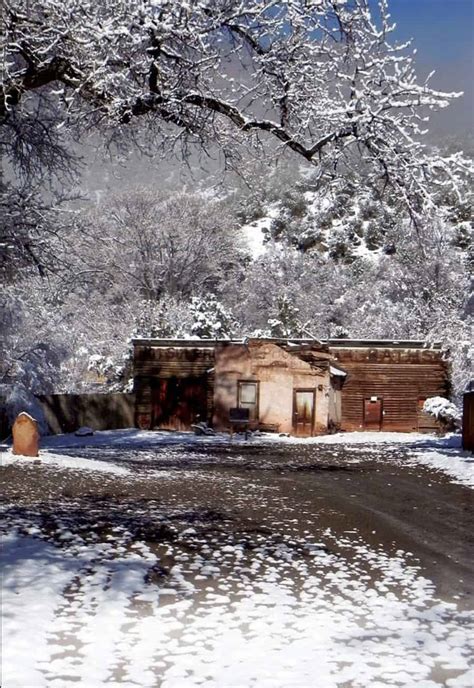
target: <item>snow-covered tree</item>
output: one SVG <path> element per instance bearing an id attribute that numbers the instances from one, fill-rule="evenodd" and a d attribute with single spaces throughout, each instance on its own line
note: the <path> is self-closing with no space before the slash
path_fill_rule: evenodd
<path id="1" fill-rule="evenodd" d="M 303 327 L 299 318 L 299 307 L 298 309 L 286 293 L 276 299 L 277 317 L 269 319 L 268 324 L 271 336 L 278 337 L 303 336 Z"/>
<path id="2" fill-rule="evenodd" d="M 232 314 L 229 309 L 219 302 L 214 294 L 210 294 L 203 296 L 197 296 L 192 298 L 189 307 L 192 318 L 191 335 L 199 338 L 228 339 L 238 331 L 238 326 Z"/>
<path id="3" fill-rule="evenodd" d="M 156 300 L 143 300 L 137 304 L 137 314 L 133 331 L 132 337 L 180 338 L 186 338 L 190 334 L 193 322 L 193 318 L 190 311 L 189 302 L 185 301 L 179 301 L 170 296 L 166 296 L 162 299 Z"/>
<path id="4" fill-rule="evenodd" d="M 64 240 L 74 224 L 74 214 L 66 203 L 72 199 L 73 195 L 56 189 L 48 195 L 38 179 L 28 177 L 15 184 L 3 173 L 0 177 L 0 279 L 3 284 L 13 282 L 26 266 L 43 277 L 61 269 L 67 260 Z"/>
<path id="5" fill-rule="evenodd" d="M 434 178 L 444 185 L 452 183 L 456 168 L 463 165 L 460 155 L 429 155 L 420 140 L 429 112 L 446 106 L 456 94 L 442 94 L 417 78 L 409 44 L 400 45 L 390 42 L 393 29 L 386 0 L 379 0 L 377 6 L 367 0 L 299 0 L 276 2 L 237 0 L 201 0 L 191 3 L 174 3 L 167 0 L 110 0 L 103 2 L 5 0 L 1 26 L 5 35 L 3 85 L 0 97 L 0 119 L 4 133 L 2 141 L 5 152 L 24 169 L 32 166 L 30 160 L 41 160 L 48 141 L 62 163 L 57 131 L 79 132 L 98 126 L 106 129 L 110 140 L 128 133 L 148 132 L 147 146 L 193 144 L 218 146 L 231 161 L 235 144 L 249 139 L 258 146 L 272 140 L 281 151 L 290 150 L 323 172 L 342 173 L 358 160 L 374 186 L 394 185 L 416 215 L 433 199 L 425 179 Z"/>
<path id="6" fill-rule="evenodd" d="M 196 193 L 177 192 L 173 194 L 164 194 L 152 189 L 138 189 L 111 198 L 96 208 L 79 230 L 76 248 L 82 268 L 97 275 L 97 287 L 115 291 L 116 299 L 130 300 L 130 293 L 135 292 L 140 300 L 156 301 L 164 296 L 179 299 L 203 291 L 218 290 L 231 272 L 237 269 L 243 258 L 239 247 L 235 221 L 223 201 Z"/>

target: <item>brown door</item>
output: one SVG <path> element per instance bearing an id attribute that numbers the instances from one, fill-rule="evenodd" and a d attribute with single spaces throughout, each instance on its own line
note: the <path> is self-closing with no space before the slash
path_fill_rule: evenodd
<path id="1" fill-rule="evenodd" d="M 364 399 L 364 429 L 368 430 L 377 431 L 381 430 L 383 415 L 383 405 L 382 398 L 378 397 L 372 397 Z"/>
<path id="2" fill-rule="evenodd" d="M 199 421 L 206 421 L 207 409 L 207 385 L 206 378 L 179 378 L 174 377 L 158 380 L 153 390 L 153 417 L 152 428 L 175 430 L 189 430 L 191 425 Z"/>
<path id="3" fill-rule="evenodd" d="M 313 435 L 315 403 L 315 390 L 302 390 L 294 390 L 293 423 L 294 431 L 297 436 L 310 436 Z"/>

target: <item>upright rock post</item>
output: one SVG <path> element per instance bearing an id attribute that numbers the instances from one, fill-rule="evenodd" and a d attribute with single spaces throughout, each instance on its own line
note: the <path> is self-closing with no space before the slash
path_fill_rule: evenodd
<path id="1" fill-rule="evenodd" d="M 12 429 L 13 437 L 13 454 L 34 457 L 38 457 L 39 453 L 39 441 L 40 435 L 38 429 L 38 422 L 26 412 L 21 412 L 16 419 Z"/>

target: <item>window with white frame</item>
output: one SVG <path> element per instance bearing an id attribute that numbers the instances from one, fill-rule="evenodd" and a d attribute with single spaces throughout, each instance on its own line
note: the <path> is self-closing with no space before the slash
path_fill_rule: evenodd
<path id="1" fill-rule="evenodd" d="M 259 383 L 255 381 L 240 380 L 238 383 L 238 408 L 245 408 L 249 409 L 249 420 L 258 420 L 258 407 L 259 387 Z"/>

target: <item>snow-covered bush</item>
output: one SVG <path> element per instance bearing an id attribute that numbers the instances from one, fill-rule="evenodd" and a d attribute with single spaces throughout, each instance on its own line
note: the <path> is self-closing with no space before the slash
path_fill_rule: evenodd
<path id="1" fill-rule="evenodd" d="M 332 325 L 330 329 L 330 337 L 334 339 L 345 339 L 349 338 L 350 334 L 348 330 L 344 327 L 340 325 Z"/>
<path id="2" fill-rule="evenodd" d="M 461 420 L 461 414 L 455 404 L 443 397 L 438 396 L 429 398 L 424 402 L 423 411 L 437 419 L 445 430 L 452 430 L 459 427 Z"/>
<path id="3" fill-rule="evenodd" d="M 99 354 L 94 354 L 89 357 L 89 359 L 87 368 L 89 372 L 94 372 L 97 376 L 107 378 L 115 374 L 115 368 L 113 360 L 110 356 L 106 356 Z"/>

